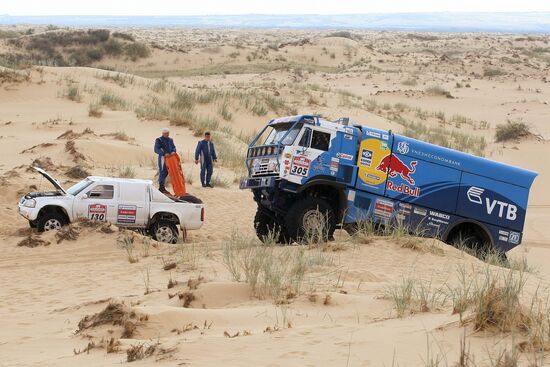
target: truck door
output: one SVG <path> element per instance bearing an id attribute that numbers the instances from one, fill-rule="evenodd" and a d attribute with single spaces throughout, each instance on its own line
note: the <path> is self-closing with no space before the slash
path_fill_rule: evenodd
<path id="1" fill-rule="evenodd" d="M 385 195 L 386 189 L 386 183 L 389 171 L 389 162 L 391 158 L 391 149 L 393 136 L 386 131 L 369 128 L 363 128 L 362 133 L 362 139 L 360 143 L 357 160 L 358 172 L 356 184 L 357 189 L 381 195 Z"/>
<path id="2" fill-rule="evenodd" d="M 97 221 L 116 223 L 116 218 L 118 189 L 117 184 L 112 183 L 106 184 L 99 182 L 93 184 L 88 188 L 76 196 L 73 205 L 74 219 L 87 219 Z"/>
<path id="3" fill-rule="evenodd" d="M 141 182 L 125 182 L 121 187 L 117 210 L 116 224 L 123 226 L 140 227 L 147 225 L 149 210 L 149 199 L 148 184 Z"/>
<path id="4" fill-rule="evenodd" d="M 315 127 L 308 127 L 303 129 L 297 140 L 298 144 L 286 148 L 284 152 L 285 177 L 288 181 L 300 184 L 305 183 L 309 177 L 323 175 L 336 175 L 338 167 L 328 154 L 331 142 L 335 135 L 335 131 L 331 132 Z"/>

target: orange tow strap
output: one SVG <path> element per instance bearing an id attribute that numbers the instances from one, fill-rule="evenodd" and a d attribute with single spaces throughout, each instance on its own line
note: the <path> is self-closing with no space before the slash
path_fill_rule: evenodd
<path id="1" fill-rule="evenodd" d="M 182 169 L 181 164 L 180 158 L 178 154 L 175 154 L 165 158 L 165 162 L 172 184 L 175 196 L 180 197 L 186 195 L 186 189 L 185 180 Z"/>

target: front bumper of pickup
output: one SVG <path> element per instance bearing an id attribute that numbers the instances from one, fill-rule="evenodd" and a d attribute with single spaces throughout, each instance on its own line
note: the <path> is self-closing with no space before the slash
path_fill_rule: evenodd
<path id="1" fill-rule="evenodd" d="M 239 188 L 242 189 L 253 189 L 260 188 L 273 187 L 275 186 L 277 177 L 273 176 L 269 176 L 271 177 L 258 177 L 248 178 L 241 180 Z"/>
<path id="2" fill-rule="evenodd" d="M 29 221 L 33 221 L 37 219 L 37 213 L 38 211 L 33 208 L 26 207 L 20 203 L 18 205 L 18 210 L 19 214 Z"/>

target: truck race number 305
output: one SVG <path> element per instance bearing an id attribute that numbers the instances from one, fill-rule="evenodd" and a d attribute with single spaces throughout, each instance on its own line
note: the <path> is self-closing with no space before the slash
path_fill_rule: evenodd
<path id="1" fill-rule="evenodd" d="M 107 206 L 106 205 L 98 204 L 90 204 L 88 208 L 88 219 L 94 221 L 105 221 L 106 219 Z"/>
<path id="2" fill-rule="evenodd" d="M 305 176 L 307 176 L 309 171 L 309 167 L 311 162 L 308 158 L 300 156 L 297 156 L 293 158 L 293 160 L 292 165 L 290 173 L 294 175 Z"/>

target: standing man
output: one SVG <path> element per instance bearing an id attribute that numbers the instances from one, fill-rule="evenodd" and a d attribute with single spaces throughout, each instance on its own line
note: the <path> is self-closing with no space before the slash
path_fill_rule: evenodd
<path id="1" fill-rule="evenodd" d="M 212 188 L 212 185 L 210 183 L 212 177 L 213 171 L 213 162 L 217 162 L 217 157 L 214 145 L 211 141 L 211 136 L 210 132 L 205 132 L 204 139 L 198 142 L 195 153 L 195 164 L 201 163 L 200 179 L 203 187 L 207 187 Z"/>
<path id="2" fill-rule="evenodd" d="M 155 140 L 154 151 L 158 155 L 159 177 L 159 191 L 165 194 L 169 192 L 165 189 L 165 180 L 168 175 L 168 171 L 165 162 L 165 158 L 171 155 L 176 154 L 176 147 L 174 143 L 172 138 L 169 137 L 170 132 L 168 128 L 162 128 L 162 135 Z"/>

